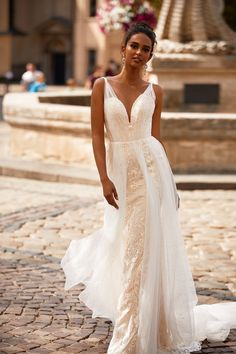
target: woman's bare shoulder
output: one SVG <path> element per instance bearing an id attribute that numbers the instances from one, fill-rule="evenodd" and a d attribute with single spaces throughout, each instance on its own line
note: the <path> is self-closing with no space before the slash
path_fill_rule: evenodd
<path id="1" fill-rule="evenodd" d="M 153 82 L 152 86 L 153 86 L 154 93 L 155 91 L 156 96 L 160 97 L 161 96 L 162 98 L 163 94 L 163 90 L 162 87 L 158 84 L 154 84 Z"/>
<path id="2" fill-rule="evenodd" d="M 101 78 L 97 78 L 94 83 L 92 91 L 93 93 L 98 92 L 103 92 L 104 87 L 104 83 L 105 81 L 103 77 L 99 77 Z"/>
<path id="3" fill-rule="evenodd" d="M 120 79 L 120 74 L 116 74 L 118 75 L 106 76 L 106 78 L 110 80 L 110 79 L 114 81 L 118 79 Z"/>

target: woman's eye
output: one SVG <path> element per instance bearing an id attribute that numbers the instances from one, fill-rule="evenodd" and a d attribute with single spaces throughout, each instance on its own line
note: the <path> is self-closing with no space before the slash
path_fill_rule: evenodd
<path id="1" fill-rule="evenodd" d="M 131 44 L 132 49 L 133 48 L 137 48 L 138 46 L 134 44 Z"/>

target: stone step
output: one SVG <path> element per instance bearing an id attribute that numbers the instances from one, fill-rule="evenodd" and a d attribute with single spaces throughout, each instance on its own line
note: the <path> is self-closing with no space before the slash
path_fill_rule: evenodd
<path id="1" fill-rule="evenodd" d="M 175 179 L 177 186 L 178 189 L 183 190 L 189 190 L 200 189 L 205 190 L 209 189 L 212 190 L 216 189 L 231 190 L 235 190 L 236 188 L 236 174 L 174 174 Z"/>
<path id="2" fill-rule="evenodd" d="M 99 185 L 99 177 L 97 172 L 95 169 L 78 166 L 74 166 L 63 164 L 47 163 L 40 161 L 28 161 L 13 159 L 0 159 L 0 176 L 9 176 L 14 177 L 48 181 L 50 182 L 73 183 L 93 185 Z"/>
<path id="3" fill-rule="evenodd" d="M 64 164 L 48 163 L 42 161 L 30 160 L 8 159 L 0 159 L 0 176 L 7 176 L 55 182 L 70 183 L 93 185 L 100 185 L 98 173 L 95 168 L 68 165 Z M 206 189 L 213 189 L 236 190 L 236 175 L 230 174 L 174 174 L 175 179 L 178 189 L 183 190 Z"/>

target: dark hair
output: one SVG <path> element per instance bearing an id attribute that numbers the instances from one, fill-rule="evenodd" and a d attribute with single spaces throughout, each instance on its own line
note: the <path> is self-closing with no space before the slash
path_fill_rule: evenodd
<path id="1" fill-rule="evenodd" d="M 149 37 L 152 43 L 152 46 L 151 53 L 153 52 L 153 48 L 156 43 L 157 43 L 156 39 L 156 35 L 155 33 L 150 26 L 143 22 L 138 22 L 133 25 L 133 26 L 129 28 L 124 37 L 123 41 L 123 45 L 126 46 L 131 37 L 135 34 L 142 33 Z"/>

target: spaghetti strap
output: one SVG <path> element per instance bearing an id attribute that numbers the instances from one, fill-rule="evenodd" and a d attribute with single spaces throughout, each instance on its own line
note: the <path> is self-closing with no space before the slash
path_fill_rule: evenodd
<path id="1" fill-rule="evenodd" d="M 112 90 L 106 77 L 103 77 L 105 83 L 104 88 L 104 98 L 107 98 L 114 97 L 113 91 Z"/>
<path id="2" fill-rule="evenodd" d="M 154 100 L 155 101 L 157 97 L 156 96 L 153 86 L 153 84 L 154 83 L 150 82 L 150 89 L 151 95 Z"/>

